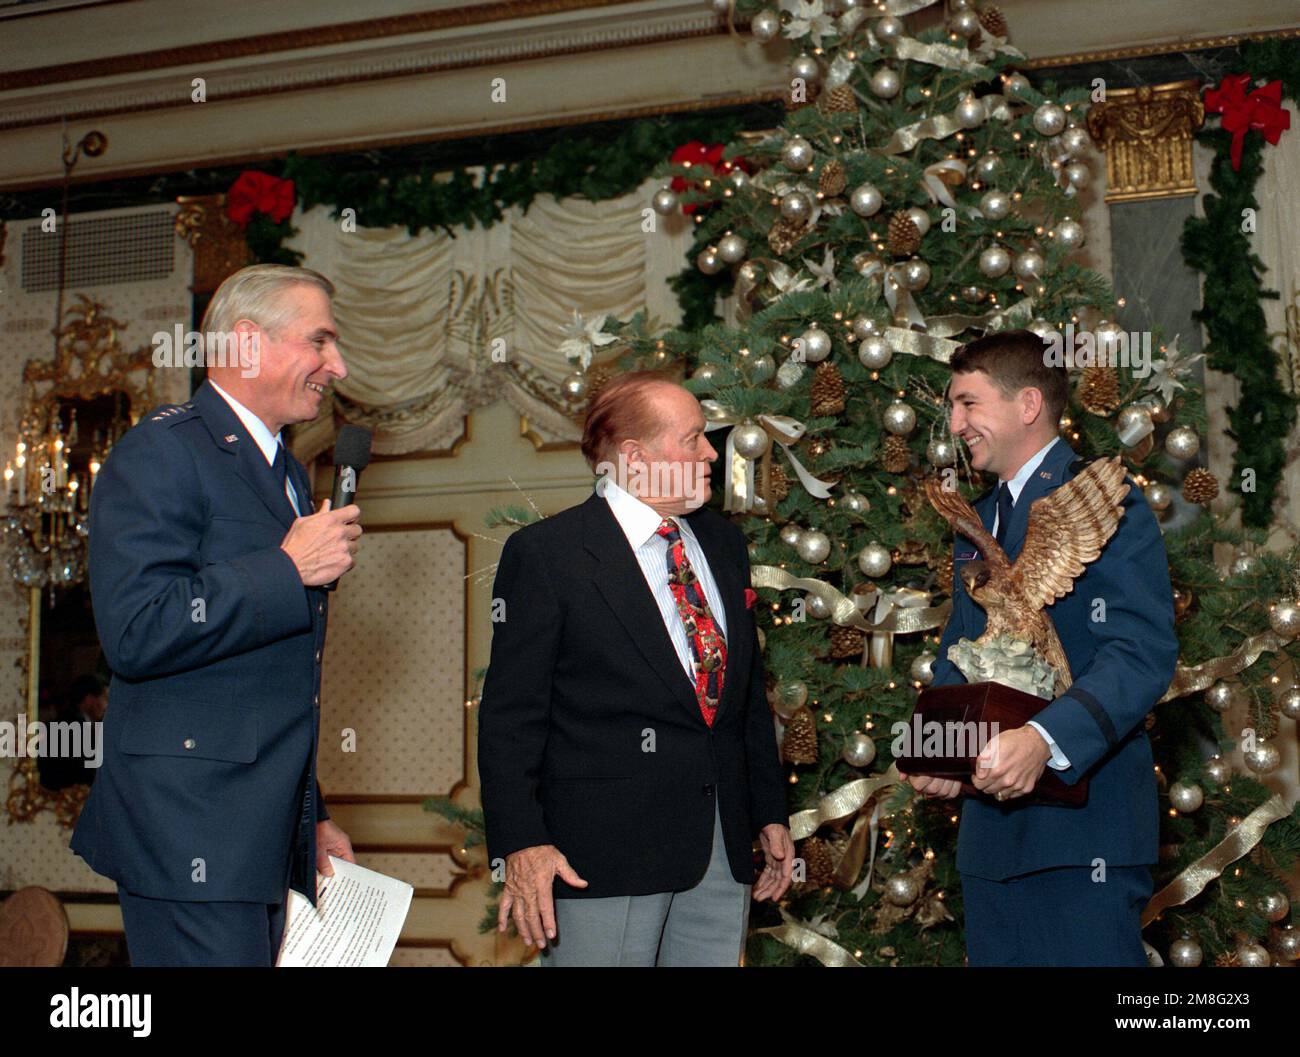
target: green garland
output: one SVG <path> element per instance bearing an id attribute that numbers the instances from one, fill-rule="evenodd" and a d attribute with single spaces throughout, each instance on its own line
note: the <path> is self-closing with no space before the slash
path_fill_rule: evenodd
<path id="1" fill-rule="evenodd" d="M 1241 228 L 1244 209 L 1259 210 L 1253 190 L 1263 169 L 1263 138 L 1253 133 L 1246 136 L 1239 170 L 1233 170 L 1229 156 L 1231 135 L 1218 127 L 1200 132 L 1197 139 L 1215 151 L 1210 181 L 1215 193 L 1204 197 L 1204 218 L 1187 218 L 1180 244 L 1186 264 L 1204 275 L 1203 307 L 1193 316 L 1204 325 L 1207 336 L 1207 365 L 1238 378 L 1241 390 L 1239 403 L 1228 410 L 1230 436 L 1235 440 L 1234 477 L 1226 486 L 1241 496 L 1243 524 L 1263 528 L 1272 522 L 1272 507 L 1286 461 L 1285 442 L 1296 420 L 1296 398 L 1278 384 L 1277 357 L 1270 341 L 1260 300 L 1278 298 L 1278 292 L 1264 289 L 1261 278 L 1264 267 Z M 1240 52 L 1245 69 L 1257 79 L 1281 80 L 1285 99 L 1300 100 L 1300 47 L 1292 42 L 1268 40 L 1244 44 Z M 1242 474 L 1248 467 L 1255 472 L 1255 491 L 1241 492 Z"/>

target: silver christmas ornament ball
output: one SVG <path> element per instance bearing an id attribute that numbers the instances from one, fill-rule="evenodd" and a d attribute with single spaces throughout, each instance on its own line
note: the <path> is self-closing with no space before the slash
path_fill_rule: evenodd
<path id="1" fill-rule="evenodd" d="M 566 400 L 571 403 L 585 399 L 588 393 L 588 384 L 585 374 L 578 372 L 573 372 L 562 379 L 561 388 L 562 394 Z"/>
<path id="2" fill-rule="evenodd" d="M 813 147 L 807 140 L 799 136 L 795 136 L 788 140 L 784 145 L 781 152 L 782 163 L 788 168 L 795 171 L 803 171 L 808 169 L 812 164 L 814 157 Z"/>
<path id="3" fill-rule="evenodd" d="M 801 79 L 809 83 L 815 83 L 821 79 L 821 68 L 816 58 L 806 54 L 801 54 L 793 59 L 790 64 L 790 71 L 793 77 Z"/>
<path id="4" fill-rule="evenodd" d="M 735 451 L 743 457 L 752 460 L 762 457 L 767 451 L 771 442 L 771 438 L 765 429 L 755 423 L 741 423 L 734 428 L 733 439 Z"/>
<path id="5" fill-rule="evenodd" d="M 1165 511 L 1171 505 L 1173 492 L 1170 487 L 1164 483 L 1156 481 L 1147 485 L 1144 490 L 1144 495 L 1151 509 L 1158 513 Z"/>
<path id="6" fill-rule="evenodd" d="M 898 95 L 901 88 L 901 78 L 898 72 L 892 68 L 881 66 L 870 75 L 868 83 L 873 94 L 884 99 L 891 99 Z"/>
<path id="7" fill-rule="evenodd" d="M 1085 233 L 1083 227 L 1078 222 L 1071 220 L 1064 220 L 1054 228 L 1054 236 L 1058 244 L 1069 250 L 1075 250 L 1081 248 L 1085 241 Z"/>
<path id="8" fill-rule="evenodd" d="M 966 95 L 958 104 L 955 110 L 955 116 L 959 124 L 966 129 L 974 129 L 985 121 L 987 112 L 985 103 L 980 99 L 972 95 Z"/>
<path id="9" fill-rule="evenodd" d="M 719 379 L 720 371 L 718 365 L 712 364 L 702 364 L 692 372 L 691 378 L 707 385 L 716 385 Z"/>
<path id="10" fill-rule="evenodd" d="M 925 210 L 918 207 L 912 207 L 904 211 L 904 215 L 915 224 L 920 234 L 923 236 L 930 230 L 931 224 L 931 220 L 929 215 Z"/>
<path id="11" fill-rule="evenodd" d="M 1222 785 L 1231 779 L 1232 772 L 1230 764 L 1220 756 L 1214 756 L 1205 762 L 1204 769 L 1207 777 L 1217 784 Z"/>
<path id="12" fill-rule="evenodd" d="M 1078 158 L 1087 151 L 1089 144 L 1089 135 L 1083 127 L 1077 126 L 1065 128 L 1060 136 L 1061 147 L 1071 158 Z"/>
<path id="13" fill-rule="evenodd" d="M 660 215 L 667 216 L 675 213 L 679 205 L 679 199 L 675 192 L 668 188 L 662 188 L 654 193 L 652 200 L 652 208 Z"/>
<path id="14" fill-rule="evenodd" d="M 1053 102 L 1045 102 L 1035 109 L 1032 119 L 1033 128 L 1042 136 L 1055 136 L 1061 133 L 1066 126 L 1066 113 L 1060 105 Z"/>
<path id="15" fill-rule="evenodd" d="M 878 578 L 884 576 L 889 570 L 892 564 L 892 560 L 889 550 L 873 540 L 858 555 L 858 564 L 860 569 L 865 575 Z"/>
<path id="16" fill-rule="evenodd" d="M 902 37 L 906 31 L 902 20 L 892 15 L 887 15 L 878 20 L 872 28 L 875 36 L 881 42 L 892 42 Z"/>
<path id="17" fill-rule="evenodd" d="M 751 382 L 755 384 L 763 384 L 775 376 L 776 370 L 776 364 L 771 356 L 765 354 L 753 360 L 749 369 L 749 377 Z"/>
<path id="18" fill-rule="evenodd" d="M 979 157 L 975 165 L 975 175 L 980 180 L 986 182 L 993 180 L 997 175 L 1002 165 L 1001 157 L 995 153 L 989 152 Z"/>
<path id="19" fill-rule="evenodd" d="M 1204 799 L 1204 794 L 1200 787 L 1190 782 L 1178 781 L 1171 786 L 1169 792 L 1170 802 L 1175 809 L 1184 814 L 1194 812 L 1202 806 Z"/>
<path id="20" fill-rule="evenodd" d="M 1184 937 L 1171 944 L 1169 952 L 1170 962 L 1176 967 L 1194 968 L 1200 965 L 1203 958 L 1203 951 L 1197 942 L 1193 939 Z"/>
<path id="21" fill-rule="evenodd" d="M 744 259 L 748 249 L 746 240 L 741 236 L 731 233 L 725 235 L 718 241 L 717 250 L 719 257 L 725 262 L 731 264 L 738 263 Z"/>
<path id="22" fill-rule="evenodd" d="M 808 686 L 801 680 L 780 680 L 775 689 L 773 706 L 780 716 L 788 718 L 805 705 L 808 698 Z"/>
<path id="23" fill-rule="evenodd" d="M 1283 599 L 1278 602 L 1271 608 L 1269 616 L 1270 626 L 1275 633 L 1282 638 L 1289 639 L 1295 638 L 1300 632 L 1300 605 L 1295 600 Z"/>
<path id="24" fill-rule="evenodd" d="M 913 257 L 906 261 L 899 270 L 899 283 L 906 289 L 913 292 L 923 289 L 928 283 L 931 277 L 930 265 L 920 258 Z"/>
<path id="25" fill-rule="evenodd" d="M 797 525 L 793 523 L 785 523 L 779 531 L 779 536 L 783 542 L 792 547 L 797 546 L 803 530 Z"/>
<path id="26" fill-rule="evenodd" d="M 1025 281 L 1042 278 L 1047 264 L 1042 254 L 1034 249 L 1028 249 L 1016 255 L 1012 265 L 1016 276 Z"/>
<path id="27" fill-rule="evenodd" d="M 1004 84 L 1004 93 L 1011 96 L 1018 96 L 1029 91 L 1031 87 L 1030 83 L 1024 75 L 1019 73 L 1015 73 L 1006 77 Z"/>
<path id="28" fill-rule="evenodd" d="M 885 894 L 887 901 L 896 906 L 909 906 L 920 896 L 920 887 L 915 878 L 907 875 L 893 875 L 885 883 Z"/>
<path id="29" fill-rule="evenodd" d="M 751 20 L 750 27 L 751 32 L 758 41 L 766 43 L 774 39 L 779 35 L 781 28 L 780 16 L 777 12 L 770 9 L 763 9 L 756 13 Z"/>
<path id="30" fill-rule="evenodd" d="M 796 348 L 801 349 L 804 357 L 809 362 L 817 363 L 826 359 L 832 351 L 832 342 L 829 334 L 820 327 L 814 326 L 804 331 L 796 341 Z"/>
<path id="31" fill-rule="evenodd" d="M 878 326 L 872 317 L 863 315 L 854 318 L 852 322 L 852 333 L 857 341 L 866 341 L 871 337 L 878 334 Z"/>
<path id="32" fill-rule="evenodd" d="M 995 189 L 987 192 L 980 198 L 979 208 L 980 212 L 985 219 L 995 221 L 1002 220 L 1011 213 L 1012 200 L 1010 196 L 1004 192 Z"/>
<path id="33" fill-rule="evenodd" d="M 1292 686 L 1279 697 L 1279 709 L 1284 716 L 1293 720 L 1300 720 L 1300 688 Z"/>
<path id="34" fill-rule="evenodd" d="M 889 432 L 899 436 L 908 436 L 914 428 L 916 423 L 916 412 L 912 406 L 900 400 L 893 402 L 885 408 L 882 418 L 883 424 Z"/>
<path id="35" fill-rule="evenodd" d="M 1247 767 L 1256 774 L 1264 775 L 1275 771 L 1280 764 L 1280 753 L 1276 746 L 1266 740 L 1258 740 L 1253 750 L 1243 753 L 1243 759 Z"/>
<path id="36" fill-rule="evenodd" d="M 872 335 L 859 343 L 858 348 L 858 356 L 862 365 L 871 370 L 881 371 L 892 360 L 892 350 L 887 341 L 881 335 Z"/>
<path id="37" fill-rule="evenodd" d="M 1165 438 L 1165 447 L 1168 454 L 1180 460 L 1192 459 L 1199 451 L 1200 443 L 1197 433 L 1188 426 L 1179 426 L 1170 431 Z"/>
<path id="38" fill-rule="evenodd" d="M 812 212 L 812 203 L 809 195 L 800 191 L 790 191 L 782 197 L 780 205 L 781 214 L 786 219 L 799 222 L 808 220 Z"/>
<path id="39" fill-rule="evenodd" d="M 1289 899 L 1285 892 L 1276 891 L 1267 894 L 1259 899 L 1258 906 L 1260 913 L 1269 921 L 1275 923 L 1287 918 L 1290 912 L 1290 904 Z"/>
<path id="40" fill-rule="evenodd" d="M 1300 958 L 1300 930 L 1289 925 L 1278 930 L 1275 938 L 1274 949 L 1276 956 L 1284 960 L 1291 961 Z"/>
<path id="41" fill-rule="evenodd" d="M 805 612 L 814 619 L 823 620 L 829 617 L 832 611 L 831 607 L 820 595 L 809 593 L 804 596 Z"/>
<path id="42" fill-rule="evenodd" d="M 823 562 L 830 553 L 830 541 L 827 535 L 819 530 L 808 530 L 802 533 L 796 548 L 799 557 L 810 564 L 817 564 Z"/>
<path id="43" fill-rule="evenodd" d="M 927 458 L 935 468 L 942 468 L 954 465 L 957 457 L 956 445 L 949 438 L 935 438 L 927 447 Z"/>
<path id="44" fill-rule="evenodd" d="M 870 509 L 870 504 L 868 499 L 860 493 L 855 491 L 850 491 L 844 495 L 838 505 L 847 512 L 857 515 L 865 515 Z"/>
<path id="45" fill-rule="evenodd" d="M 1081 189 L 1087 186 L 1091 178 L 1091 172 L 1087 165 L 1079 160 L 1067 165 L 1065 169 L 1066 177 L 1070 185 L 1077 189 Z"/>
<path id="46" fill-rule="evenodd" d="M 850 765 L 857 768 L 866 768 L 876 759 L 876 749 L 874 741 L 868 736 L 861 732 L 853 732 L 847 737 L 840 757 Z"/>
<path id="47" fill-rule="evenodd" d="M 1242 967 L 1268 967 L 1271 963 L 1271 958 L 1266 948 L 1259 944 L 1252 942 L 1244 942 L 1235 949 L 1237 964 Z"/>
<path id="48" fill-rule="evenodd" d="M 998 244 L 987 248 L 980 254 L 979 265 L 981 273 L 990 278 L 997 278 L 1006 274 L 1010 267 L 1011 261 L 1010 255 L 1006 249 Z"/>
<path id="49" fill-rule="evenodd" d="M 696 258 L 697 266 L 702 273 L 712 275 L 723 269 L 723 262 L 715 247 L 706 247 Z"/>
<path id="50" fill-rule="evenodd" d="M 1221 680 L 1213 684 L 1206 692 L 1206 702 L 1215 712 L 1224 713 L 1232 706 L 1235 698 L 1235 692 L 1232 685 Z"/>
<path id="51" fill-rule="evenodd" d="M 883 197 L 881 193 L 873 184 L 864 183 L 853 190 L 850 196 L 850 208 L 859 216 L 868 217 L 873 215 L 879 211 L 883 203 Z"/>
<path id="52" fill-rule="evenodd" d="M 926 651 L 917 655 L 911 664 L 909 670 L 910 677 L 914 680 L 920 682 L 924 685 L 929 685 L 933 678 L 933 665 L 937 658 L 934 653 Z"/>
<path id="53" fill-rule="evenodd" d="M 948 23 L 950 31 L 962 37 L 970 38 L 981 29 L 977 13 L 969 9 L 962 9 L 954 12 Z"/>

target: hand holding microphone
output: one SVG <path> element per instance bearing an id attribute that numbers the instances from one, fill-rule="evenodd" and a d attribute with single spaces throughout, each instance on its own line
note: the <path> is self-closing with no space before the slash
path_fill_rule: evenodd
<path id="1" fill-rule="evenodd" d="M 320 511 L 296 519 L 281 544 L 293 561 L 305 586 L 321 586 L 328 590 L 335 590 L 340 576 L 354 567 L 358 540 L 363 530 L 357 522 L 360 510 L 353 502 L 360 472 L 370 460 L 371 432 L 361 427 L 346 425 L 341 428 L 334 452 L 335 478 L 332 497 L 322 502 Z"/>

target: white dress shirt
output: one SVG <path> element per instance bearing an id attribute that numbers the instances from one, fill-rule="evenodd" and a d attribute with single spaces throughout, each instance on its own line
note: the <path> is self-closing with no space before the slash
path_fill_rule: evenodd
<path id="1" fill-rule="evenodd" d="M 656 533 L 663 516 L 605 476 L 597 482 L 597 494 L 603 496 L 630 545 L 656 602 L 668 633 L 686 674 L 694 686 L 693 660 L 686 631 L 668 583 L 667 569 L 669 541 Z M 673 516 L 679 529 L 685 552 L 724 639 L 727 635 L 725 611 L 720 594 L 703 550 L 684 516 Z"/>
<path id="2" fill-rule="evenodd" d="M 281 443 L 281 436 L 278 432 L 273 436 L 262 420 L 209 378 L 208 380 L 214 390 L 221 395 L 244 425 L 261 450 L 269 465 L 273 465 L 278 447 Z M 291 476 L 286 472 L 286 494 L 294 511 L 301 514 Z M 286 450 L 286 466 L 288 457 Z"/>
<path id="3" fill-rule="evenodd" d="M 1059 441 L 1060 437 L 1054 437 L 1028 459 L 1012 478 L 1006 483 L 1011 495 L 1013 503 L 1017 502 L 1025 484 L 1041 463 L 1049 450 Z M 1063 770 L 1070 766 L 1068 759 L 1061 751 L 1047 731 L 1036 721 L 1030 720 L 1028 725 L 1033 727 L 1043 736 L 1053 756 L 1047 764 L 1054 769 Z M 999 519 L 995 504 L 995 516 L 992 531 L 996 536 Z"/>

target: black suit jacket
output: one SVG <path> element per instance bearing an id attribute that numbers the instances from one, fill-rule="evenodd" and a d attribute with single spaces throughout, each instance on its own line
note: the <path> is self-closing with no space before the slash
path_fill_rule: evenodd
<path id="1" fill-rule="evenodd" d="M 732 875 L 742 883 L 753 883 L 752 842 L 766 824 L 788 822 L 784 776 L 765 694 L 753 615 L 744 602 L 750 572 L 746 538 L 730 521 L 705 508 L 686 516 L 707 557 L 725 606 L 728 656 L 722 695 L 712 728 L 706 722 L 636 558 L 604 497 L 594 493 L 586 502 L 516 531 L 505 543 L 492 594 L 505 605 L 496 615 L 492 649 L 479 712 L 478 758 L 489 855 L 493 861 L 526 847 L 553 843 L 588 884 L 583 890 L 556 880 L 555 896 L 586 898 L 685 890 L 701 880 L 710 860 L 716 800 Z"/>

